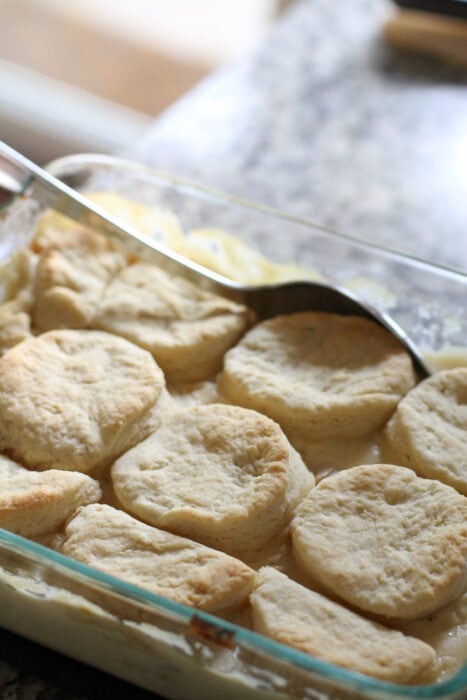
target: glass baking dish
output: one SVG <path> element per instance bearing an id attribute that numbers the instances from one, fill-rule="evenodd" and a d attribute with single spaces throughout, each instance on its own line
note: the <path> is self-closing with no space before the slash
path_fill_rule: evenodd
<path id="1" fill-rule="evenodd" d="M 169 698 L 246 698 L 377 699 L 442 698 L 467 698 L 467 665 L 451 678 L 434 685 L 404 686 L 376 680 L 332 665 L 236 625 L 165 599 L 81 564 L 36 543 L 0 529 L 0 624 L 13 631 Z M 50 163 L 48 170 L 71 186 L 81 190 L 117 192 L 143 204 L 162 207 L 176 214 L 184 232 L 200 228 L 223 229 L 277 263 L 296 263 L 342 286 L 348 286 L 390 314 L 432 358 L 450 348 L 462 352 L 467 345 L 467 275 L 358 241 L 285 214 L 250 204 L 112 157 L 77 154 Z M 42 208 L 28 192 L 3 209 L 0 220 L 0 256 L 3 261 L 30 238 Z"/>

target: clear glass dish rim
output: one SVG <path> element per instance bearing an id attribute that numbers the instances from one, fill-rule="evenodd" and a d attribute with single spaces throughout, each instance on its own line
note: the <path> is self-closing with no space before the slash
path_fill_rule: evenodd
<path id="1" fill-rule="evenodd" d="M 314 673 L 322 677 L 345 684 L 353 690 L 384 692 L 395 697 L 416 698 L 437 698 L 441 700 L 449 694 L 467 688 L 467 664 L 452 677 L 440 683 L 420 686 L 403 685 L 382 681 L 339 667 L 295 649 L 274 641 L 247 629 L 204 612 L 173 601 L 93 568 L 33 541 L 0 528 L 0 542 L 7 550 L 16 554 L 20 553 L 28 559 L 49 567 L 54 571 L 76 577 L 82 582 L 105 591 L 110 591 L 130 600 L 140 603 L 157 613 L 161 609 L 170 615 L 174 615 L 186 623 L 188 632 L 190 622 L 195 618 L 215 627 L 222 633 L 232 634 L 231 641 L 248 650 L 261 653 L 292 665 L 298 669 Z"/>
<path id="2" fill-rule="evenodd" d="M 170 615 L 175 615 L 188 624 L 195 617 L 219 629 L 233 634 L 233 642 L 242 647 L 285 662 L 297 668 L 346 685 L 355 690 L 382 692 L 395 697 L 416 698 L 443 698 L 467 687 L 467 664 L 452 677 L 439 683 L 420 686 L 403 685 L 382 681 L 333 665 L 229 622 L 162 597 L 81 563 L 30 540 L 0 528 L 0 542 L 8 551 L 21 554 L 28 559 L 78 578 L 84 582 L 143 604 L 156 612 L 161 609 Z M 467 273 L 461 270 L 438 265 L 394 249 L 374 244 L 364 240 L 338 232 L 303 218 L 180 178 L 120 157 L 90 153 L 79 153 L 52 160 L 45 168 L 60 179 L 59 172 L 102 166 L 123 170 L 130 175 L 139 173 L 154 181 L 155 186 L 162 184 L 188 190 L 188 196 L 207 196 L 217 201 L 236 206 L 261 214 L 266 214 L 317 230 L 322 233 L 338 237 L 357 246 L 431 270 L 435 273 L 451 275 L 467 280 Z"/>
<path id="3" fill-rule="evenodd" d="M 96 153 L 77 153 L 53 159 L 43 167 L 60 180 L 60 174 L 78 168 L 90 168 L 100 166 L 122 170 L 135 175 L 139 174 L 152 179 L 155 185 L 163 183 L 173 187 L 186 189 L 191 196 L 199 196 L 208 197 L 215 201 L 277 218 L 312 229 L 320 233 L 334 237 L 370 251 L 425 269 L 430 270 L 434 273 L 458 277 L 467 283 L 467 270 L 437 263 L 405 252 L 401 250 L 369 241 L 364 239 L 315 222 L 306 217 L 302 217 L 281 209 L 276 208 L 237 196 L 154 168 L 122 157 Z"/>

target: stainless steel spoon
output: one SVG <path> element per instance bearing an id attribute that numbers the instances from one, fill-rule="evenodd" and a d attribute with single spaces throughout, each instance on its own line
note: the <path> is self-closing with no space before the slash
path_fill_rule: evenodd
<path id="1" fill-rule="evenodd" d="M 360 316 L 370 319 L 382 326 L 398 339 L 410 354 L 422 379 L 430 373 L 417 346 L 390 316 L 373 308 L 369 303 L 360 300 L 346 290 L 334 285 L 314 281 L 292 282 L 270 285 L 244 286 L 207 269 L 162 246 L 153 239 L 112 217 L 84 197 L 0 140 L 0 188 L 5 192 L 28 194 L 30 192 L 43 206 L 52 208 L 80 223 L 91 227 L 124 246 L 140 257 L 163 267 L 168 271 L 191 281 L 204 289 L 244 304 L 254 310 L 261 320 L 282 314 L 308 310 L 313 310 Z"/>

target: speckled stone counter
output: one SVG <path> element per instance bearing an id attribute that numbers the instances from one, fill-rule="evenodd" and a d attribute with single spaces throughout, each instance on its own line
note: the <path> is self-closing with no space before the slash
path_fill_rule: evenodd
<path id="1" fill-rule="evenodd" d="M 418 56 L 396 53 L 385 45 L 380 32 L 394 7 L 388 0 L 348 0 L 344 4 L 326 0 L 306 0 L 292 8 L 257 52 L 240 63 L 215 73 L 163 115 L 148 133 L 127 155 L 171 173 L 282 209 L 344 232 L 440 263 L 467 269 L 467 68 L 464 72 Z"/>
<path id="2" fill-rule="evenodd" d="M 42 647 L 3 630 L 0 630 L 0 700 L 106 700 L 110 698 L 117 700 L 127 698 L 133 700 L 156 700 L 157 696 Z"/>
<path id="3" fill-rule="evenodd" d="M 273 29 L 268 39 L 252 56 L 213 75 L 158 119 L 146 135 L 125 155 L 170 173 L 276 207 L 373 242 L 400 248 L 417 256 L 467 270 L 467 74 L 426 59 L 394 53 L 381 41 L 381 29 L 393 6 L 385 0 L 308 0 L 297 3 Z M 0 632 L 0 697 L 4 700 L 93 700 L 101 697 L 145 699 L 149 694 L 81 666 L 5 632 Z"/>

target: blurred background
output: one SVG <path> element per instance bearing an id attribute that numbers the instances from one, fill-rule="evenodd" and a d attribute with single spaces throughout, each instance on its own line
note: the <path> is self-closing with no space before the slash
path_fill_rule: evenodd
<path id="1" fill-rule="evenodd" d="M 40 164 L 58 156 L 77 151 L 115 152 L 134 140 L 160 113 L 211 72 L 253 49 L 267 32 L 273 21 L 292 0 L 125 0 L 0 0 L 0 137 Z"/>

